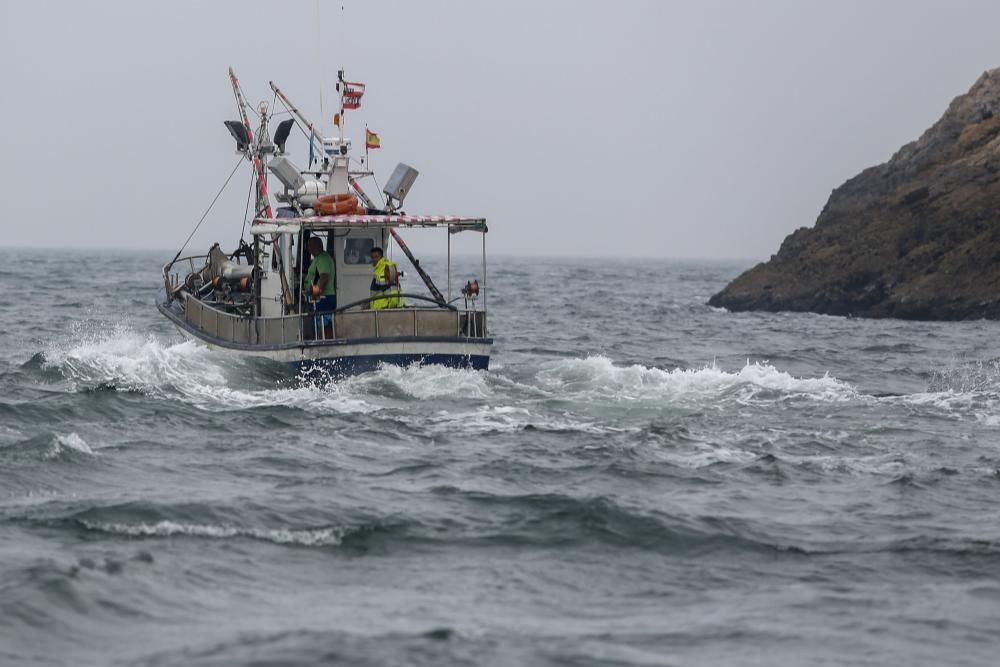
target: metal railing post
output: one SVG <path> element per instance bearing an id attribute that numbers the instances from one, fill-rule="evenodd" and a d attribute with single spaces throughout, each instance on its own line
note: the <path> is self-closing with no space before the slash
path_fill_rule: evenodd
<path id="1" fill-rule="evenodd" d="M 482 287 L 483 307 L 483 312 L 485 313 L 487 309 L 488 285 L 487 281 L 486 260 L 486 230 L 484 226 L 482 233 L 482 267 L 483 283 Z M 485 335 L 485 329 L 482 333 Z"/>

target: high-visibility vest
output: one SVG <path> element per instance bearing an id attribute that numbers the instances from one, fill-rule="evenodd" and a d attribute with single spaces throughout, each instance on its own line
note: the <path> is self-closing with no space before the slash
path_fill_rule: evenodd
<path id="1" fill-rule="evenodd" d="M 398 271 L 395 263 L 383 257 L 372 267 L 374 276 L 371 285 L 371 297 L 380 297 L 371 299 L 371 308 L 377 309 L 405 307 L 398 285 Z M 389 283 L 385 282 L 387 267 L 389 275 Z"/>
<path id="2" fill-rule="evenodd" d="M 398 271 L 397 264 L 383 257 L 373 266 L 374 279 L 373 277 L 372 291 L 383 291 L 393 286 L 398 286 Z M 389 282 L 385 283 L 385 269 L 389 267 Z"/>

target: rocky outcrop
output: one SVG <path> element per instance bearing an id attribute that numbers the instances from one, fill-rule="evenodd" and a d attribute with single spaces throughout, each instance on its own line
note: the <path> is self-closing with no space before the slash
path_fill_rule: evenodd
<path id="1" fill-rule="evenodd" d="M 834 190 L 813 228 L 800 228 L 788 236 L 771 259 L 743 273 L 708 302 L 731 310 L 808 311 L 828 314 L 937 320 L 1000 319 L 1000 68 L 985 72 L 967 93 L 955 99 L 941 118 L 916 141 L 903 146 L 887 163 L 869 168 Z"/>

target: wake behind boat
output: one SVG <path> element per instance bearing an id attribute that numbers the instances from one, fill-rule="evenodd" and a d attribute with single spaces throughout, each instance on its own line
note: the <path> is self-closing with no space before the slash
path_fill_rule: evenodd
<path id="1" fill-rule="evenodd" d="M 479 217 L 405 215 L 400 209 L 419 172 L 401 162 L 384 187 L 385 203 L 378 207 L 358 181 L 374 174 L 351 156 L 351 141 L 344 136 L 344 112 L 359 108 L 366 86 L 337 77 L 341 112 L 334 117 L 337 137 L 324 138 L 272 81 L 271 88 L 286 110 L 277 115 L 263 102 L 256 111 L 249 107 L 232 68 L 229 74 L 242 120 L 225 122 L 243 159 L 252 164 L 256 206 L 250 230 L 251 242 L 242 237 L 233 252 L 225 253 L 217 243 L 206 254 L 181 257 L 182 250 L 163 268 L 164 290 L 157 308 L 186 336 L 218 349 L 226 349 L 296 364 L 321 364 L 342 375 L 374 370 L 382 364 L 426 363 L 487 370 L 493 340 L 487 335 L 486 298 L 486 219 Z M 396 231 L 400 229 L 442 229 L 447 240 L 447 286 L 443 294 Z M 465 282 L 453 299 L 451 236 L 462 231 L 482 234 L 482 274 Z M 400 270 L 388 257 L 392 243 L 401 250 L 423 283 L 428 293 L 407 290 Z M 309 144 L 309 168 L 302 170 L 291 162 L 285 152 L 286 142 L 297 125 Z M 281 205 L 273 210 L 268 185 L 269 174 L 282 185 L 273 198 Z M 269 138 L 269 121 L 281 113 L 291 115 L 277 124 L 273 139 Z M 378 147 L 378 137 L 366 129 L 366 149 Z M 261 119 L 255 129 L 250 123 L 251 112 Z"/>

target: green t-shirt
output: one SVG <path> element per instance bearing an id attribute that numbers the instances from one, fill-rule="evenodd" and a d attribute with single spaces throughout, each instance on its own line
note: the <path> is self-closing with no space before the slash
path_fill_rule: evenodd
<path id="1" fill-rule="evenodd" d="M 327 252 L 323 252 L 318 255 L 313 257 L 306 276 L 306 285 L 311 286 L 320 282 L 320 279 L 323 274 L 330 274 L 326 287 L 322 296 L 336 295 L 336 278 L 334 261 Z"/>

